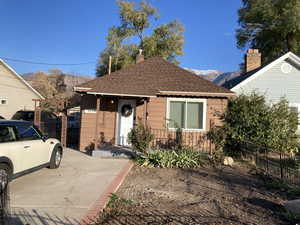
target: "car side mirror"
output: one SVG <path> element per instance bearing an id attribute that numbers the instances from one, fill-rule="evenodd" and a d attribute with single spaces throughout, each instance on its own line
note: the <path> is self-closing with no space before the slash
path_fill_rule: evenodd
<path id="1" fill-rule="evenodd" d="M 42 136 L 42 140 L 45 142 L 48 138 L 49 140 L 49 136 L 46 134 Z"/>

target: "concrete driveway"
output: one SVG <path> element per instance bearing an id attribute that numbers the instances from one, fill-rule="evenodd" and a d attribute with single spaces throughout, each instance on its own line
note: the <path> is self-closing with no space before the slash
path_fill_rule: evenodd
<path id="1" fill-rule="evenodd" d="M 78 224 L 81 219 L 100 196 L 124 167 L 128 166 L 128 160 L 120 159 L 104 159 L 91 157 L 80 152 L 65 148 L 63 160 L 59 169 L 53 170 L 46 168 L 19 178 L 13 181 L 10 186 L 10 204 L 13 217 L 11 224 L 50 225 L 69 225 Z"/>

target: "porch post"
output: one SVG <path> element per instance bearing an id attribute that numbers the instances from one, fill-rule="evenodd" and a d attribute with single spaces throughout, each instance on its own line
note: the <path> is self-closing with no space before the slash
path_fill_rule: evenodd
<path id="1" fill-rule="evenodd" d="M 36 107 L 34 115 L 34 125 L 40 129 L 41 129 L 41 109 L 38 107 Z"/>
<path id="2" fill-rule="evenodd" d="M 95 129 L 94 144 L 94 150 L 96 150 L 98 141 L 98 127 L 99 123 L 98 125 L 99 120 L 100 104 L 100 96 L 96 96 L 96 120 Z"/>
<path id="3" fill-rule="evenodd" d="M 147 122 L 148 108 L 148 100 L 146 99 L 144 99 L 144 117 L 143 115 L 144 119 L 143 117 L 144 126 L 147 126 Z"/>
<path id="4" fill-rule="evenodd" d="M 68 121 L 67 123 L 68 119 L 67 121 L 67 113 L 63 112 L 63 114 L 61 118 L 61 142 L 63 146 L 63 147 L 67 147 L 67 131 L 68 133 L 67 125 Z"/>

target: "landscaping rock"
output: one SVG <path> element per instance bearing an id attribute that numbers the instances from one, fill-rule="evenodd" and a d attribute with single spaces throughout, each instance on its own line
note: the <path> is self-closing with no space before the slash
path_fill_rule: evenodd
<path id="1" fill-rule="evenodd" d="M 300 212 L 300 199 L 296 199 L 296 200 L 287 201 L 284 205 L 284 208 L 288 211 L 294 214 L 299 214 Z"/>
<path id="2" fill-rule="evenodd" d="M 234 162 L 233 158 L 231 157 L 224 157 L 223 164 L 227 166 L 233 166 Z"/>

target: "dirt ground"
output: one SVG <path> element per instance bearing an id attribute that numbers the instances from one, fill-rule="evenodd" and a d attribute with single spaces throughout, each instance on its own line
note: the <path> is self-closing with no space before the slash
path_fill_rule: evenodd
<path id="1" fill-rule="evenodd" d="M 116 194 L 125 199 L 132 200 L 132 204 L 127 204 L 109 218 L 105 224 L 116 224 L 129 225 L 133 224 L 144 225 L 149 224 L 153 225 L 202 224 L 218 225 L 227 224 L 264 225 L 271 225 L 288 224 L 279 215 L 283 209 L 282 204 L 284 200 L 280 195 L 265 189 L 263 182 L 254 175 L 249 174 L 249 169 L 237 166 L 233 168 L 228 167 L 216 168 L 184 169 L 172 169 L 146 168 L 135 166 L 130 173 Z"/>

